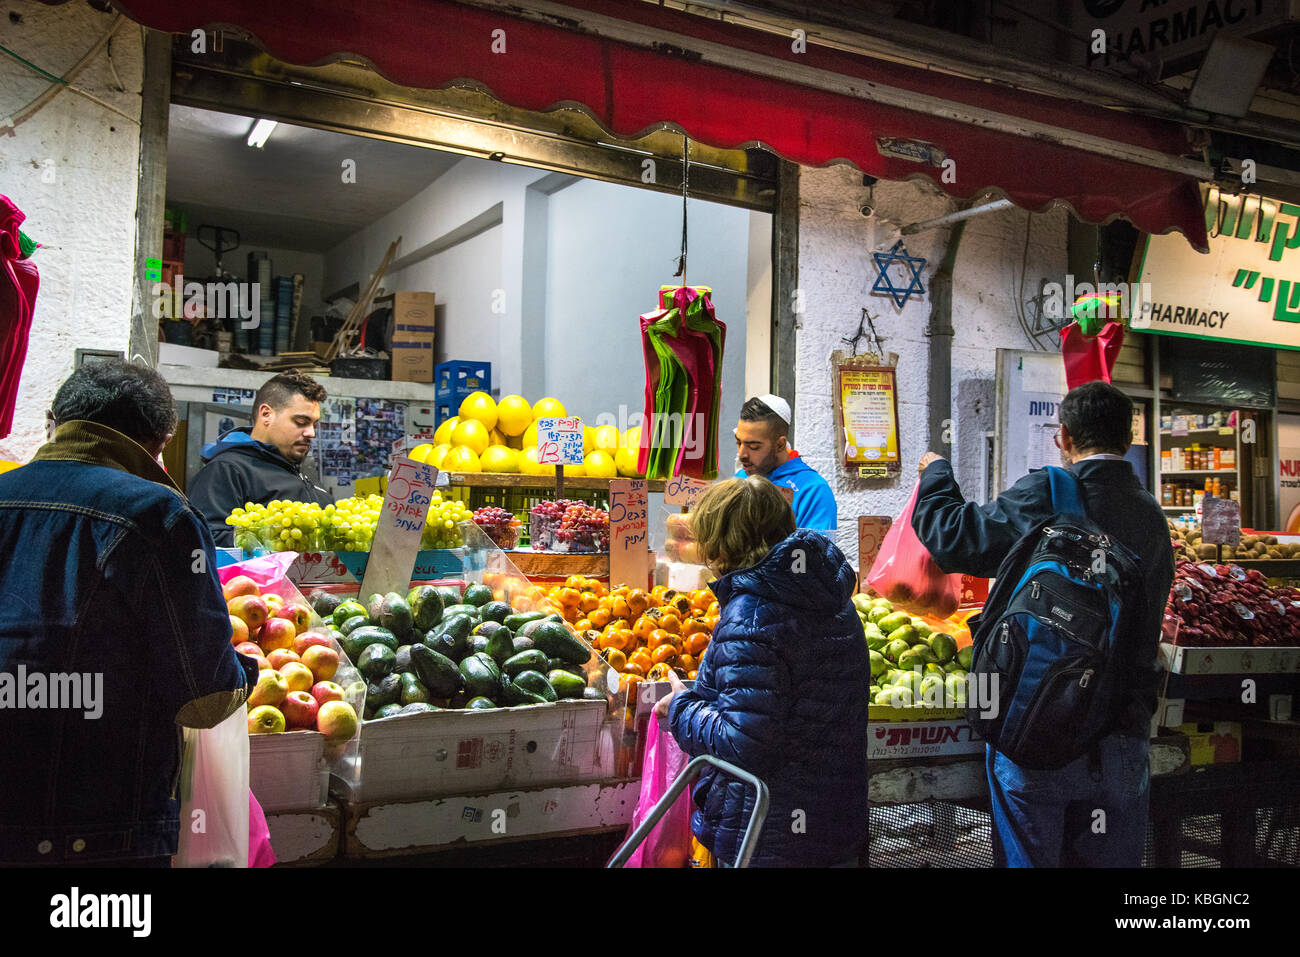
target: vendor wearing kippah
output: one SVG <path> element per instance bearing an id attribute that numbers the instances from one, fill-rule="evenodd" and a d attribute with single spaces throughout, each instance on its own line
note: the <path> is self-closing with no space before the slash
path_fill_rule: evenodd
<path id="1" fill-rule="evenodd" d="M 826 480 L 804 462 L 797 451 L 789 448 L 787 444 L 791 414 L 789 404 L 772 393 L 748 399 L 742 408 L 739 422 L 735 430 L 738 467 L 735 476 L 762 475 L 773 483 L 793 490 L 793 508 L 797 527 L 826 533 L 834 537 L 837 526 L 837 506 L 832 492 Z"/>

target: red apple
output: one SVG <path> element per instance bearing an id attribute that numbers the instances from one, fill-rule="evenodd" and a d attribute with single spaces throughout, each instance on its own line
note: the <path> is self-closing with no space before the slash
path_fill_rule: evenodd
<path id="1" fill-rule="evenodd" d="M 280 733 L 286 730 L 286 721 L 284 715 L 275 706 L 263 705 L 255 708 L 248 714 L 248 730 L 250 734 Z"/>
<path id="2" fill-rule="evenodd" d="M 263 705 L 278 706 L 284 699 L 290 690 L 285 676 L 275 670 L 264 670 L 259 672 L 257 683 L 249 695 L 247 701 L 250 709 L 255 709 Z"/>
<path id="3" fill-rule="evenodd" d="M 338 668 L 340 659 L 337 651 L 327 646 L 312 646 L 306 651 L 301 660 L 311 671 L 316 681 L 326 681 L 332 679 Z"/>
<path id="4" fill-rule="evenodd" d="M 291 662 L 300 660 L 299 654 L 288 648 L 277 648 L 265 656 L 272 670 L 280 671 L 282 666 Z"/>
<path id="5" fill-rule="evenodd" d="M 300 661 L 292 661 L 282 666 L 278 671 L 285 679 L 288 691 L 309 691 L 317 680 L 310 669 Z"/>
<path id="6" fill-rule="evenodd" d="M 328 743 L 337 744 L 348 741 L 355 735 L 358 723 L 356 712 L 346 701 L 330 701 L 320 706 L 317 717 L 317 730 L 324 734 Z"/>
<path id="7" fill-rule="evenodd" d="M 300 634 L 294 639 L 293 648 L 300 656 L 304 656 L 308 648 L 315 646 L 331 647 L 331 642 L 328 636 L 319 632 L 309 631 Z"/>
<path id="8" fill-rule="evenodd" d="M 284 717 L 287 727 L 293 729 L 308 729 L 315 730 L 316 718 L 319 706 L 317 700 L 307 691 L 295 691 L 288 694 L 280 707 Z"/>
<path id="9" fill-rule="evenodd" d="M 236 646 L 249 641 L 250 636 L 248 627 L 244 620 L 233 615 L 229 616 L 231 625 L 232 635 L 231 644 Z"/>
<path id="10" fill-rule="evenodd" d="M 295 624 L 296 634 L 302 634 L 310 628 L 311 622 L 311 610 L 304 605 L 296 602 L 287 605 L 272 613 L 274 617 L 284 618 Z"/>
<path id="11" fill-rule="evenodd" d="M 267 606 L 269 616 L 274 617 L 283 607 L 285 603 L 283 598 L 279 595 L 273 593 L 262 596 Z"/>
<path id="12" fill-rule="evenodd" d="M 246 576 L 240 575 L 229 580 L 223 587 L 223 595 L 227 603 L 238 596 L 257 596 L 261 595 L 260 588 L 254 580 Z"/>
<path id="13" fill-rule="evenodd" d="M 259 644 L 264 652 L 268 654 L 278 649 L 291 649 L 296 632 L 292 623 L 283 618 L 270 618 L 265 621 L 259 636 Z"/>
<path id="14" fill-rule="evenodd" d="M 331 701 L 344 701 L 344 690 L 342 686 L 332 681 L 320 681 L 311 688 L 311 693 L 321 707 Z"/>
<path id="15" fill-rule="evenodd" d="M 261 597 L 250 595 L 239 595 L 228 602 L 229 614 L 242 620 L 248 628 L 250 636 L 256 633 L 270 617 L 266 603 Z"/>
<path id="16" fill-rule="evenodd" d="M 250 641 L 247 641 L 235 646 L 235 651 L 250 657 L 264 657 L 263 653 L 259 645 Z"/>

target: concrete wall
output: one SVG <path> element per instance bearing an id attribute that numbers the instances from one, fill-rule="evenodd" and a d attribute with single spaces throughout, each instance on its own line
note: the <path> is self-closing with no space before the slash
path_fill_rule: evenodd
<path id="1" fill-rule="evenodd" d="M 900 311 L 889 297 L 870 292 L 877 273 L 871 253 L 891 249 L 902 226 L 955 211 L 956 203 L 931 185 L 919 182 L 877 183 L 871 197 L 876 214 L 866 218 L 859 210 L 869 197 L 860 173 L 846 167 L 801 170 L 799 284 L 805 307 L 797 328 L 795 447 L 831 484 L 838 502 L 839 546 L 856 564 L 858 515 L 899 515 L 915 485 L 917 462 L 928 449 L 928 338 L 924 335 L 930 312 L 929 281 L 944 253 L 949 230 L 931 230 L 906 237 L 907 253 L 928 260 L 922 274 L 927 295 L 910 299 Z M 958 478 L 968 498 L 979 498 L 982 431 L 993 428 L 992 386 L 997 348 L 1033 349 L 1015 317 L 1027 212 L 1014 209 L 969 220 L 956 262 L 953 286 L 953 389 L 954 449 L 935 450 L 953 456 Z M 855 334 L 864 305 L 872 315 L 885 353 L 898 353 L 898 404 L 903 473 L 896 481 L 868 481 L 850 477 L 839 462 L 839 439 L 833 433 L 831 353 L 847 347 L 840 339 Z M 1037 289 L 1039 278 L 1065 271 L 1065 213 L 1034 215 L 1024 296 Z M 858 351 L 872 351 L 865 342 Z"/>
<path id="2" fill-rule="evenodd" d="M 45 440 L 45 413 L 59 384 L 72 372 L 76 347 L 127 351 L 133 290 L 139 125 L 79 95 L 63 89 L 31 117 L 0 134 L 0 190 L 27 214 L 23 232 L 50 247 L 34 254 L 41 278 L 12 434 L 0 441 L 0 458 L 25 462 Z M 98 13 L 82 3 L 53 6 L 24 2 L 14 7 L 22 22 L 5 21 L 4 45 L 52 74 L 63 75 L 75 65 L 111 26 L 115 15 Z M 122 17 L 109 44 L 75 77 L 75 84 L 134 118 L 139 116 L 142 75 L 141 29 Z M 50 82 L 7 56 L 0 59 L 0 126 L 17 116 L 50 86 Z"/>

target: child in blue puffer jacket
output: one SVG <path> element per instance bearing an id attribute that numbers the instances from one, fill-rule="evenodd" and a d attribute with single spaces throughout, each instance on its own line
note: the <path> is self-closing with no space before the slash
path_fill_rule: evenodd
<path id="1" fill-rule="evenodd" d="M 771 804 L 750 866 L 832 866 L 853 863 L 865 849 L 867 834 L 867 717 L 870 664 L 862 628 L 851 601 L 856 575 L 838 548 L 826 536 L 796 529 L 790 506 L 772 483 L 759 476 L 717 482 L 699 501 L 691 522 L 702 560 L 720 577 L 710 585 L 722 609 L 692 691 L 674 679 L 674 692 L 657 704 L 680 747 L 692 757 L 708 753 L 755 774 L 769 786 Z M 710 767 L 693 787 L 692 832 L 723 866 L 734 861 L 754 806 L 753 788 Z"/>

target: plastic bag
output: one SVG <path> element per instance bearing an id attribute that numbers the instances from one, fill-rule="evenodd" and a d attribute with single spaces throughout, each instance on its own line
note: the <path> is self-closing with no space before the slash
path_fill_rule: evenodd
<path id="1" fill-rule="evenodd" d="M 1121 324 L 1114 322 L 1107 323 L 1095 337 L 1087 337 L 1077 321 L 1063 328 L 1060 333 L 1062 351 L 1068 388 L 1072 389 L 1092 381 L 1111 382 L 1112 371 L 1124 340 L 1124 329 Z"/>
<path id="2" fill-rule="evenodd" d="M 277 862 L 270 840 L 269 828 L 263 810 L 250 790 L 248 797 L 249 809 L 249 835 L 248 868 L 269 868 Z"/>
<path id="3" fill-rule="evenodd" d="M 652 712 L 647 732 L 647 742 L 643 760 L 641 789 L 628 834 L 649 817 L 651 811 L 691 760 L 680 748 L 668 729 L 660 727 L 658 715 Z M 692 833 L 690 829 L 691 794 L 688 787 L 680 795 L 639 847 L 635 849 L 625 867 L 680 868 L 688 866 L 692 855 Z"/>
<path id="4" fill-rule="evenodd" d="M 866 580 L 871 589 L 891 602 L 916 615 L 931 614 L 939 618 L 947 618 L 958 610 L 961 593 L 961 574 L 944 574 L 912 529 L 912 518 L 919 491 L 919 480 L 903 512 L 893 523 L 887 533 Z"/>
<path id="5" fill-rule="evenodd" d="M 249 747 L 246 711 L 242 707 L 212 729 L 184 729 L 185 745 L 182 762 L 182 797 L 178 848 L 172 866 L 193 868 L 212 867 L 247 868 L 249 857 Z"/>

